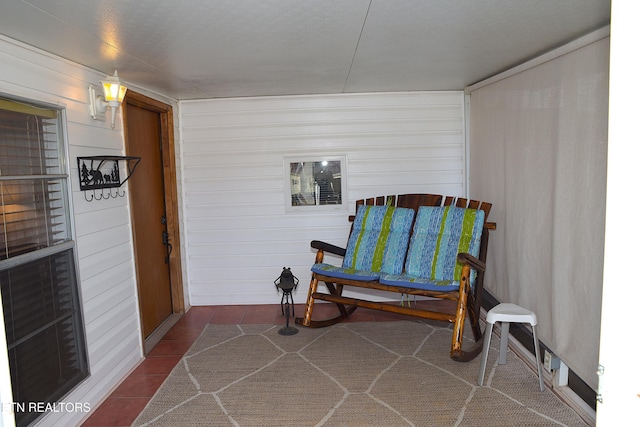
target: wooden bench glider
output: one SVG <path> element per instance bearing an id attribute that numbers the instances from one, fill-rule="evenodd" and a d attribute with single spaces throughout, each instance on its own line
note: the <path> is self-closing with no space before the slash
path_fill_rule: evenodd
<path id="1" fill-rule="evenodd" d="M 470 361 L 482 351 L 482 331 L 479 323 L 488 240 L 488 231 L 495 228 L 495 223 L 486 222 L 491 207 L 489 203 L 431 194 L 408 194 L 396 196 L 383 196 L 356 201 L 356 215 L 350 216 L 352 225 L 347 247 L 343 248 L 319 241 L 312 241 L 311 245 L 317 252 L 303 317 L 296 318 L 296 324 L 309 327 L 325 327 L 346 319 L 359 307 L 454 323 L 450 357 L 457 361 Z M 423 297 L 455 301 L 455 313 L 419 308 L 419 304 L 407 305 L 396 302 L 379 302 L 343 296 L 344 285 Z M 324 320 L 311 320 L 316 299 L 335 303 L 340 313 L 337 317 Z M 468 315 L 476 343 L 468 350 L 461 349 L 465 320 Z M 323 263 L 325 252 L 343 257 L 343 265 L 338 267 Z M 319 292 L 318 282 L 325 282 L 328 292 Z"/>

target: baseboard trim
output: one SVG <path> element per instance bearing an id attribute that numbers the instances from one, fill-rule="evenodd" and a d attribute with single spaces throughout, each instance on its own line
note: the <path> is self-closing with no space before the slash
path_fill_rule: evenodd
<path id="1" fill-rule="evenodd" d="M 182 316 L 182 314 L 172 314 L 151 333 L 144 341 L 144 354 L 147 355 L 158 343 L 166 334 L 177 322 Z"/>

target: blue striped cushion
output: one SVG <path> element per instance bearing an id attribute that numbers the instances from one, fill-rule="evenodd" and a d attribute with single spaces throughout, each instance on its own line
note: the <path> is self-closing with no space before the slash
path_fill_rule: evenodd
<path id="1" fill-rule="evenodd" d="M 414 213 L 413 209 L 397 208 L 390 206 L 377 206 L 359 205 L 352 231 L 347 244 L 346 253 L 341 267 L 375 272 L 398 273 L 402 271 L 409 239 Z"/>
<path id="2" fill-rule="evenodd" d="M 484 211 L 480 210 L 452 207 L 423 207 L 419 208 L 406 261 L 404 274 L 397 274 L 381 275 L 380 282 L 384 284 L 404 286 L 424 289 L 450 291 L 458 288 L 462 269 L 462 265 L 457 262 L 457 253 L 468 253 L 477 257 L 480 249 L 480 240 L 484 222 Z M 472 286 L 475 278 L 475 272 L 472 278 Z"/>
<path id="3" fill-rule="evenodd" d="M 327 264 L 315 264 L 311 270 L 328 276 L 347 278 L 358 280 L 376 280 L 381 272 L 393 274 L 398 274 L 402 272 L 412 224 L 415 212 L 411 209 L 388 206 L 376 206 L 360 205 L 356 214 L 351 233 L 347 244 L 346 253 L 341 267 L 334 267 Z"/>

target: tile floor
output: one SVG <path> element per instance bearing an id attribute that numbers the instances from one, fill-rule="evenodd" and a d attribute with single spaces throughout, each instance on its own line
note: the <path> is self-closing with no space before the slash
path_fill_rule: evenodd
<path id="1" fill-rule="evenodd" d="M 82 425 L 86 427 L 105 427 L 130 426 L 149 401 L 171 371 L 201 333 L 206 324 L 264 324 L 285 325 L 286 319 L 281 313 L 279 304 L 266 305 L 210 306 L 192 307 L 168 332 L 148 354 L 145 359 L 90 416 Z M 387 321 L 407 319 L 405 316 L 360 308 L 351 317 L 349 321 Z M 328 318 L 337 313 L 334 304 L 317 304 L 314 310 L 314 318 Z M 305 305 L 295 304 L 295 311 L 298 316 L 303 315 Z M 448 300 L 434 302 L 448 304 Z"/>

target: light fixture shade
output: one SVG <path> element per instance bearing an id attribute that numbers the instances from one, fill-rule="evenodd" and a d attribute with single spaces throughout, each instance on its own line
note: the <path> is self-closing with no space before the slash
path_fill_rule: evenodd
<path id="1" fill-rule="evenodd" d="M 91 85 L 89 85 L 89 109 L 91 117 L 96 120 L 105 120 L 104 114 L 109 107 L 111 110 L 111 127 L 115 129 L 115 119 L 116 111 L 123 101 L 127 90 L 127 87 L 120 82 L 116 70 L 113 76 L 107 76 L 106 80 L 100 82 L 102 83 L 104 96 L 97 94 L 95 88 Z"/>
<path id="2" fill-rule="evenodd" d="M 113 76 L 108 76 L 106 80 L 101 81 L 103 87 L 103 91 L 105 96 L 105 100 L 110 103 L 115 102 L 119 105 L 123 102 L 127 87 L 121 83 L 118 77 L 116 70 Z"/>

